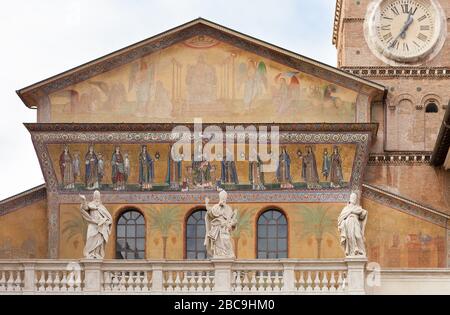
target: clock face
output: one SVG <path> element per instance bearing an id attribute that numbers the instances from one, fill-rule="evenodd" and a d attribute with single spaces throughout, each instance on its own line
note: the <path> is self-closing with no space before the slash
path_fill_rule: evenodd
<path id="1" fill-rule="evenodd" d="M 435 3 L 431 0 L 383 0 L 378 3 L 369 20 L 369 40 L 378 53 L 389 59 L 405 63 L 412 62 L 416 62 L 430 54 L 434 49 L 438 43 L 441 36 L 441 15 Z"/>

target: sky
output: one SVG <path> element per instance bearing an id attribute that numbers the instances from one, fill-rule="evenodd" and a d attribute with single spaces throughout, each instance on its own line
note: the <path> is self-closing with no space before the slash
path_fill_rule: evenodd
<path id="1" fill-rule="evenodd" d="M 335 0 L 136 0 L 42 0 L 38 1 L 16 0 L 2 3 L 0 14 L 0 145 L 0 201 L 44 183 L 44 179 L 28 132 L 24 126 L 23 122 L 36 122 L 36 111 L 27 108 L 20 100 L 15 91 L 42 80 L 197 18 L 201 17 L 330 65 L 336 66 L 336 51 L 332 43 L 332 36 Z"/>

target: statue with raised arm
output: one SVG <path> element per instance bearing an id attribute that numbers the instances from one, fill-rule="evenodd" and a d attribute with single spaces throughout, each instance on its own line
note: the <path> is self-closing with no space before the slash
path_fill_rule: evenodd
<path id="1" fill-rule="evenodd" d="M 205 219 L 206 228 L 205 245 L 207 250 L 208 256 L 214 259 L 236 259 L 235 255 L 231 234 L 237 224 L 237 211 L 232 209 L 227 203 L 227 191 L 222 190 L 219 195 L 220 200 L 217 205 L 211 206 L 207 197 L 206 200 L 206 207 L 207 211 Z"/>
<path id="2" fill-rule="evenodd" d="M 338 227 L 340 235 L 341 244 L 345 252 L 346 257 L 366 256 L 365 241 L 365 229 L 368 217 L 368 212 L 361 207 L 358 203 L 358 196 L 356 193 L 352 193 L 348 204 L 342 211 L 338 219 Z"/>
<path id="3" fill-rule="evenodd" d="M 94 191 L 93 202 L 87 202 L 86 197 L 80 194 L 80 197 L 82 201 L 81 206 L 81 214 L 83 218 L 88 224 L 86 243 L 84 250 L 84 255 L 86 259 L 104 259 L 105 255 L 105 247 L 108 241 L 111 231 L 111 226 L 113 222 L 113 218 L 101 201 L 101 196 L 99 191 Z"/>

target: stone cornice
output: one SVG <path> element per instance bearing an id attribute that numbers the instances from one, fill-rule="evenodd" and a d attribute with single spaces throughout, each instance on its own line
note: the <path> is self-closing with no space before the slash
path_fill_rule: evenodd
<path id="1" fill-rule="evenodd" d="M 444 228 L 448 228 L 448 220 L 450 220 L 450 215 L 427 206 L 422 205 L 416 202 L 371 185 L 363 184 L 362 197 L 384 205 L 421 219 L 431 223 L 435 224 Z"/>
<path id="2" fill-rule="evenodd" d="M 363 77 L 372 78 L 402 78 L 400 77 L 409 78 L 423 78 L 440 79 L 444 78 L 446 79 L 450 78 L 450 68 L 446 67 L 384 67 L 386 66 L 378 67 L 373 67 L 369 66 L 367 67 L 341 67 L 342 70 L 346 71 L 351 74 Z"/>
<path id="3" fill-rule="evenodd" d="M 25 127 L 31 132 L 97 132 L 171 132 L 175 127 L 184 126 L 194 131 L 194 123 L 168 123 L 156 124 L 134 123 L 84 123 L 68 124 L 54 123 L 24 123 Z M 220 127 L 224 131 L 229 125 L 234 127 L 241 126 L 245 128 L 253 126 L 259 130 L 260 127 L 267 127 L 269 133 L 271 127 L 278 127 L 280 131 L 290 132 L 288 131 L 296 132 L 300 131 L 305 132 L 370 132 L 374 139 L 377 135 L 379 123 L 303 123 L 299 124 L 283 123 L 278 124 L 273 122 L 252 124 L 228 123 L 224 122 L 219 124 L 206 123 L 202 124 L 203 128 L 214 126 Z"/>
<path id="4" fill-rule="evenodd" d="M 14 211 L 25 207 L 45 199 L 47 195 L 46 185 L 42 185 L 29 190 L 24 192 L 17 195 L 4 200 L 0 202 L 0 217 L 10 213 Z"/>

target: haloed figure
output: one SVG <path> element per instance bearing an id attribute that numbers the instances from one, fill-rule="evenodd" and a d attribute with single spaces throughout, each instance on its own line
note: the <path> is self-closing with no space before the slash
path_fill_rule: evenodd
<path id="1" fill-rule="evenodd" d="M 291 168 L 291 160 L 286 148 L 287 147 L 283 147 L 282 152 L 279 158 L 278 166 L 276 174 L 278 182 L 280 183 L 281 187 L 281 189 L 292 189 L 295 187 L 292 185 Z"/>
<path id="2" fill-rule="evenodd" d="M 103 156 L 103 154 L 99 153 L 98 156 L 98 176 L 99 186 L 101 186 L 103 179 L 105 175 L 105 162 Z"/>
<path id="3" fill-rule="evenodd" d="M 328 180 L 330 173 L 330 165 L 331 163 L 330 156 L 327 149 L 324 149 L 323 158 L 322 170 L 322 174 L 326 182 Z"/>
<path id="4" fill-rule="evenodd" d="M 252 189 L 255 190 L 264 190 L 266 189 L 264 185 L 265 181 L 264 182 L 263 162 L 258 154 L 255 149 L 253 152 L 253 158 L 256 160 L 250 161 L 249 168 L 249 176 L 250 182 L 252 185 Z"/>
<path id="5" fill-rule="evenodd" d="M 334 188 L 339 188 L 343 186 L 343 179 L 342 164 L 342 160 L 340 155 L 339 148 L 338 146 L 334 146 L 333 151 L 333 153 L 331 157 L 331 175 L 330 173 L 331 187 Z"/>
<path id="6" fill-rule="evenodd" d="M 75 179 L 73 167 L 73 160 L 71 155 L 69 151 L 69 147 L 65 145 L 63 153 L 60 155 L 59 164 L 61 172 L 62 180 L 62 184 L 65 190 L 66 189 L 74 189 L 75 187 Z"/>
<path id="7" fill-rule="evenodd" d="M 307 146 L 307 153 L 303 158 L 302 172 L 302 176 L 306 183 L 308 189 L 317 189 L 321 188 L 317 167 L 316 158 L 313 150 L 311 146 Z"/>
<path id="8" fill-rule="evenodd" d="M 94 149 L 94 146 L 91 145 L 88 152 L 85 157 L 85 184 L 87 189 L 90 190 L 98 189 L 99 187 L 98 174 L 98 159 Z"/>
<path id="9" fill-rule="evenodd" d="M 154 179 L 154 161 L 149 153 L 146 145 L 142 146 L 141 151 L 139 157 L 139 179 L 140 185 L 142 190 L 150 190 L 154 187 L 152 186 Z"/>
<path id="10" fill-rule="evenodd" d="M 112 175 L 113 189 L 117 191 L 124 190 L 126 189 L 126 185 L 125 180 L 126 182 L 125 162 L 122 154 L 121 153 L 120 147 L 116 147 L 112 157 Z"/>

